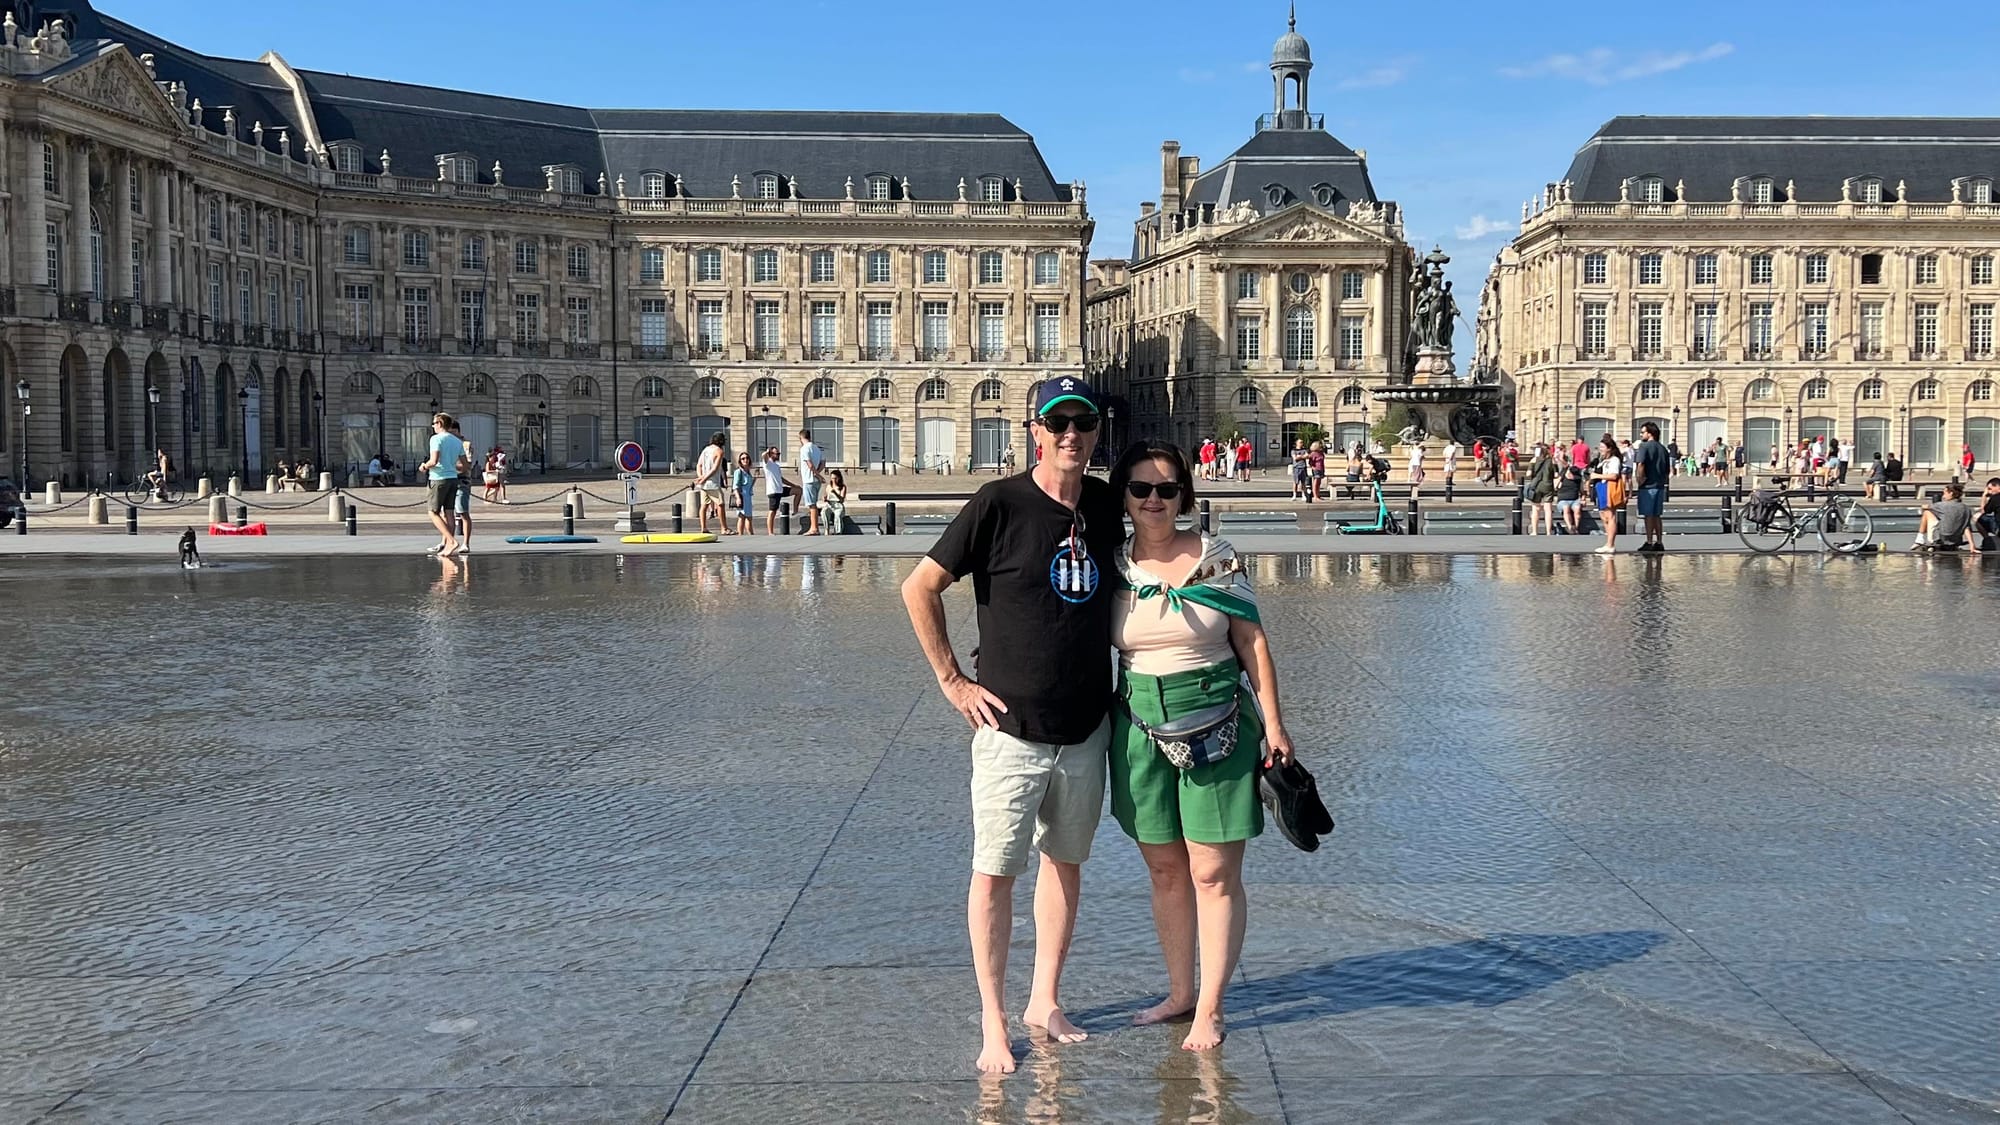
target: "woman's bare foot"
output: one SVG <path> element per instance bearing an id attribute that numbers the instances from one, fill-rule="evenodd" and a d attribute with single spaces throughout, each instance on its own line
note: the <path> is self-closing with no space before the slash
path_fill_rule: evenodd
<path id="1" fill-rule="evenodd" d="M 1012 1049 L 1010 1034 L 1005 1019 L 985 1021 L 983 1029 L 983 1046 L 976 1063 L 977 1069 L 984 1074 L 1009 1074 L 1016 1070 L 1016 1062 Z"/>
<path id="2" fill-rule="evenodd" d="M 1211 1050 L 1221 1045 L 1225 1037 L 1224 1022 L 1220 1015 L 1212 1015 L 1197 1012 L 1190 1031 L 1182 1043 L 1183 1049 L 1193 1051 Z"/>
<path id="3" fill-rule="evenodd" d="M 1088 1034 L 1073 1024 L 1059 1007 L 1051 1007 L 1045 1010 L 1038 1010 L 1032 1007 L 1023 1014 L 1023 1021 L 1029 1026 L 1046 1032 L 1049 1037 L 1060 1043 L 1075 1043 L 1084 1041 Z"/>
<path id="4" fill-rule="evenodd" d="M 1178 1000 L 1170 996 L 1160 1003 L 1141 1010 L 1135 1014 L 1132 1021 L 1135 1026 L 1147 1026 L 1171 1021 L 1187 1015 L 1193 1011 L 1196 1003 L 1192 1000 Z"/>

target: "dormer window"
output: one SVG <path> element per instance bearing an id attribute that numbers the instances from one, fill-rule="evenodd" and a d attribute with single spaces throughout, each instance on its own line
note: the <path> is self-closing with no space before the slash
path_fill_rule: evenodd
<path id="1" fill-rule="evenodd" d="M 1883 199 L 1882 182 L 1878 177 L 1862 177 L 1855 181 L 1854 197 L 1862 204 L 1881 204 Z"/>
<path id="2" fill-rule="evenodd" d="M 573 164 L 543 166 L 547 186 L 547 190 L 572 195 L 584 194 L 582 170 Z"/>
<path id="3" fill-rule="evenodd" d="M 1284 206 L 1288 193 L 1282 185 L 1276 184 L 1268 184 L 1264 190 L 1269 206 L 1275 208 Z"/>
<path id="4" fill-rule="evenodd" d="M 1775 188 L 1773 180 L 1768 177 L 1757 177 L 1750 180 L 1749 185 L 1749 203 L 1760 205 L 1769 205 L 1775 203 Z"/>
<path id="5" fill-rule="evenodd" d="M 1315 184 L 1311 191 L 1315 204 L 1324 209 L 1330 209 L 1333 205 L 1336 198 L 1336 192 L 1328 183 Z"/>
<path id="6" fill-rule="evenodd" d="M 1991 205 L 1993 201 L 1993 183 L 1990 179 L 1982 178 L 1968 180 L 1965 187 L 1964 196 L 1966 202 L 1979 205 Z"/>
<path id="7" fill-rule="evenodd" d="M 1636 186 L 1637 201 L 1646 204 L 1659 204 L 1664 202 L 1664 184 L 1662 178 L 1655 176 L 1646 176 L 1638 179 Z"/>
<path id="8" fill-rule="evenodd" d="M 665 199 L 668 194 L 668 180 L 665 174 L 657 171 L 648 171 L 640 175 L 640 197 L 648 199 Z"/>
<path id="9" fill-rule="evenodd" d="M 478 174 L 476 161 L 472 155 L 465 153 L 449 153 L 436 157 L 440 180 L 466 184 L 476 183 Z"/>
<path id="10" fill-rule="evenodd" d="M 780 177 L 773 173 L 757 173 L 754 178 L 754 189 L 756 198 L 768 200 L 775 200 L 781 197 L 781 182 Z"/>
<path id="11" fill-rule="evenodd" d="M 364 172 L 362 151 L 358 143 L 350 141 L 332 142 L 327 146 L 331 165 L 336 172 L 358 174 Z"/>
<path id="12" fill-rule="evenodd" d="M 878 174 L 868 176 L 866 183 L 868 199 L 878 201 L 887 201 L 892 199 L 894 181 L 887 175 Z"/>
<path id="13" fill-rule="evenodd" d="M 1005 181 L 1000 176 L 981 176 L 978 182 L 979 200 L 986 203 L 998 203 L 1004 201 L 1005 187 Z"/>

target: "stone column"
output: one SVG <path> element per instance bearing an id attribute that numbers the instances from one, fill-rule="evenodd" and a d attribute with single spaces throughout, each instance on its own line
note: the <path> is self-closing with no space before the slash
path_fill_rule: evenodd
<path id="1" fill-rule="evenodd" d="M 15 270 L 15 283 L 47 286 L 52 284 L 46 265 L 46 197 L 41 165 L 44 134 L 34 128 L 22 128 L 15 134 L 22 172 L 16 183 L 23 202 L 21 228 L 17 233 L 19 264 Z"/>
<path id="2" fill-rule="evenodd" d="M 66 196 L 71 202 L 70 282 L 66 287 L 71 294 L 87 292 L 90 281 L 90 236 L 89 143 L 79 139 L 73 139 L 71 144 L 68 181 L 64 186 Z"/>
<path id="3" fill-rule="evenodd" d="M 170 169 L 162 167 L 153 170 L 151 214 L 153 255 L 151 303 L 163 307 L 176 303 L 174 280 L 171 270 L 171 237 L 169 219 L 169 202 L 172 190 Z"/>
<path id="4" fill-rule="evenodd" d="M 133 197 L 131 185 L 132 156 L 122 152 L 110 162 L 108 174 L 111 179 L 112 221 L 110 225 L 115 249 L 106 249 L 106 272 L 114 274 L 107 286 L 110 295 L 130 300 L 137 296 L 133 291 L 131 261 L 133 227 L 131 222 Z M 114 261 L 118 268 L 111 269 Z"/>
<path id="5" fill-rule="evenodd" d="M 1339 276 L 1338 267 L 1330 265 L 1322 265 L 1319 270 L 1321 290 L 1317 315 L 1319 322 L 1315 350 L 1318 355 L 1326 358 L 1320 366 L 1322 370 L 1331 370 L 1337 363 L 1337 327 L 1335 294 Z"/>

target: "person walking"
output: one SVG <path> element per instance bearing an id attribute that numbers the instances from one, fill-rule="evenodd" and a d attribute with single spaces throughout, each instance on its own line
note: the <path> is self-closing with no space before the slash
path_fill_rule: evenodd
<path id="1" fill-rule="evenodd" d="M 981 1006 L 982 1047 L 975 1065 L 984 1074 L 1015 1070 L 1004 998 L 1015 884 L 1035 851 L 1042 853 L 1035 893 L 1035 969 L 1024 1022 L 1067 1044 L 1086 1038 L 1062 1011 L 1058 990 L 1074 929 L 1081 874 L 1102 809 L 1110 732 L 1112 585 L 1100 568 L 1113 565 L 1124 537 L 1120 506 L 1110 485 L 1086 474 L 1098 437 L 1101 413 L 1095 393 L 1080 378 L 1048 379 L 1037 393 L 1030 429 L 1042 457 L 1030 472 L 989 483 L 975 493 L 902 585 L 902 596 L 919 642 L 946 700 L 972 727 L 973 872 L 968 897 L 968 925 Z M 948 635 L 944 591 L 967 575 L 973 579 L 979 636 L 971 675 L 961 668 Z"/>
<path id="2" fill-rule="evenodd" d="M 1195 483 L 1181 450 L 1164 443 L 1143 440 L 1127 450 L 1110 475 L 1134 530 L 1116 556 L 1122 584 L 1115 601 L 1113 632 L 1121 673 L 1112 719 L 1109 760 L 1111 810 L 1123 831 L 1140 846 L 1150 877 L 1152 910 L 1169 984 L 1165 999 L 1135 1014 L 1133 1023 L 1145 1026 L 1192 1015 L 1182 1048 L 1198 1052 L 1218 1047 L 1225 1036 L 1224 994 L 1242 950 L 1248 911 L 1241 871 L 1247 842 L 1264 828 L 1257 783 L 1260 764 L 1288 765 L 1295 752 L 1282 718 L 1275 666 L 1247 574 L 1228 541 L 1177 528 L 1177 519 L 1195 510 Z M 1169 759 L 1147 729 L 1233 702 L 1234 748 L 1220 757 L 1182 767 Z"/>
<path id="3" fill-rule="evenodd" d="M 787 493 L 787 484 L 783 476 L 783 463 L 777 447 L 772 446 L 765 448 L 761 464 L 767 507 L 766 514 L 767 534 L 775 536 L 777 532 L 776 522 L 779 510 Z"/>
<path id="4" fill-rule="evenodd" d="M 800 440 L 799 463 L 801 498 L 801 513 L 808 524 L 802 534 L 813 535 L 824 534 L 819 508 L 826 465 L 823 451 L 813 440 L 809 430 L 801 429 L 798 434 Z"/>
<path id="5" fill-rule="evenodd" d="M 1644 540 L 1637 550 L 1647 553 L 1664 553 L 1663 516 L 1668 494 L 1671 461 L 1670 452 L 1660 441 L 1661 434 L 1656 423 L 1649 421 L 1641 425 L 1641 440 L 1632 447 L 1632 473 L 1637 499 L 1637 512 L 1644 524 Z"/>
<path id="6" fill-rule="evenodd" d="M 1605 535 L 1605 544 L 1595 549 L 1594 553 L 1607 555 L 1615 553 L 1615 544 L 1618 531 L 1617 514 L 1624 504 L 1625 479 L 1619 445 L 1611 434 L 1605 433 L 1601 439 L 1599 460 L 1590 477 L 1593 485 L 1595 507 Z"/>
<path id="7" fill-rule="evenodd" d="M 730 492 L 737 513 L 733 535 L 754 535 L 754 495 L 756 474 L 749 454 L 746 450 L 738 455 L 736 465 L 730 476 Z M 724 525 L 727 533 L 727 521 L 725 516 Z"/>
<path id="8" fill-rule="evenodd" d="M 474 467 L 471 448 L 464 440 L 460 422 L 454 417 L 448 431 L 460 441 L 460 450 L 455 466 L 458 472 L 459 480 L 455 498 L 455 522 L 459 543 L 456 554 L 464 556 L 471 553 L 472 522 L 470 516 L 474 479 L 473 475 Z"/>
<path id="9" fill-rule="evenodd" d="M 1453 487 L 1459 459 L 1462 452 L 1462 447 L 1456 439 L 1451 439 L 1445 446 L 1442 455 L 1442 470 L 1448 490 Z"/>
<path id="10" fill-rule="evenodd" d="M 500 454 L 498 446 L 491 448 L 484 460 L 482 469 L 483 497 L 489 503 L 495 502 L 499 494 L 501 477 L 498 465 Z"/>
<path id="11" fill-rule="evenodd" d="M 1530 467 L 1526 486 L 1530 512 L 1529 534 L 1554 534 L 1554 516 L 1553 505 L 1556 494 L 1556 463 L 1548 446 L 1538 444 Z"/>
<path id="12" fill-rule="evenodd" d="M 1416 496 L 1419 492 L 1424 479 L 1424 466 L 1425 452 L 1422 443 L 1412 442 L 1408 456 L 1407 469 L 1411 495 Z"/>
<path id="13" fill-rule="evenodd" d="M 1969 443 L 1963 443 L 1960 458 L 1960 468 L 1963 477 L 1969 480 L 1976 465 L 1975 453 Z"/>
<path id="14" fill-rule="evenodd" d="M 453 531 L 453 520 L 459 476 L 457 465 L 463 454 L 463 443 L 451 433 L 452 417 L 441 411 L 433 416 L 428 459 L 418 467 L 428 475 L 428 515 L 441 536 L 439 544 L 427 550 L 426 554 L 434 556 L 457 553 L 459 545 Z"/>
<path id="15" fill-rule="evenodd" d="M 711 510 L 715 513 L 721 533 L 728 534 L 725 486 L 727 434 L 719 431 L 712 434 L 708 445 L 704 447 L 696 462 L 694 490 L 699 513 L 700 533 L 709 534 L 708 522 Z"/>

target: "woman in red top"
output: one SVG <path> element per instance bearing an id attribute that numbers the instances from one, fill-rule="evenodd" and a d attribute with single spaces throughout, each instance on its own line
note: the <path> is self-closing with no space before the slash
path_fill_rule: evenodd
<path id="1" fill-rule="evenodd" d="M 1307 457 L 1308 473 L 1311 487 L 1310 502 L 1317 502 L 1321 497 L 1321 491 L 1325 477 L 1325 452 L 1323 442 L 1315 441 L 1310 445 Z"/>

